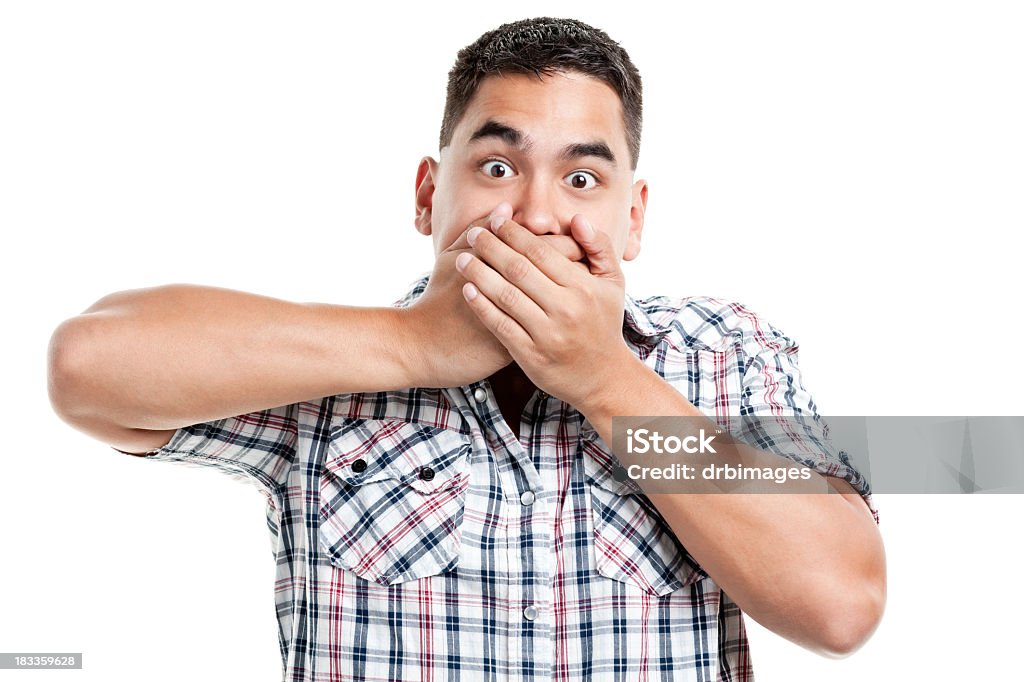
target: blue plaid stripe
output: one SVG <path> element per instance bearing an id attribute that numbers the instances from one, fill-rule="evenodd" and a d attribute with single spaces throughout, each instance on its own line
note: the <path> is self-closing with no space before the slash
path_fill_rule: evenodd
<path id="1" fill-rule="evenodd" d="M 492 393 L 483 404 L 473 398 L 483 381 L 462 387 L 341 395 L 181 429 L 151 458 L 213 468 L 256 485 L 267 498 L 267 520 L 277 565 L 275 591 L 285 682 L 343 680 L 618 680 L 647 679 L 748 681 L 753 677 L 743 618 L 737 606 L 693 560 L 646 497 L 610 476 L 613 456 L 582 415 L 564 402 L 537 393 L 525 407 L 521 443 L 504 421 Z M 623 331 L 630 348 L 707 415 L 726 425 L 746 414 L 816 414 L 814 403 L 800 381 L 796 343 L 739 304 L 708 297 L 634 299 L 627 296 Z M 832 448 L 820 419 L 810 429 L 769 438 L 776 452 L 851 482 L 875 512 L 865 480 Z M 408 306 L 423 292 L 427 279 L 422 276 L 395 305 Z"/>

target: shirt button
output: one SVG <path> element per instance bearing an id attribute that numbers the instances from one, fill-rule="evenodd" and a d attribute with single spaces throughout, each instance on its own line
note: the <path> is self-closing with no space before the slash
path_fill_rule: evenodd
<path id="1" fill-rule="evenodd" d="M 626 468 L 620 465 L 616 465 L 613 470 L 612 475 L 615 481 L 623 482 L 629 479 L 629 476 Z"/>
<path id="2" fill-rule="evenodd" d="M 473 395 L 475 400 L 480 403 L 486 402 L 487 398 L 487 394 L 486 390 L 481 387 L 477 387 L 474 391 Z"/>
<path id="3" fill-rule="evenodd" d="M 535 620 L 538 614 L 538 611 L 536 607 L 531 605 L 526 607 L 523 612 L 524 617 L 528 620 L 532 621 Z"/>
<path id="4" fill-rule="evenodd" d="M 433 479 L 435 475 L 434 471 L 430 466 L 425 466 L 420 469 L 419 476 L 420 480 L 429 481 Z"/>
<path id="5" fill-rule="evenodd" d="M 356 473 L 360 473 L 366 470 L 367 466 L 367 462 L 363 459 L 358 459 L 353 462 L 351 466 L 352 470 Z"/>
<path id="6" fill-rule="evenodd" d="M 522 493 L 520 498 L 523 505 L 532 505 L 535 500 L 535 493 L 529 490 Z"/>

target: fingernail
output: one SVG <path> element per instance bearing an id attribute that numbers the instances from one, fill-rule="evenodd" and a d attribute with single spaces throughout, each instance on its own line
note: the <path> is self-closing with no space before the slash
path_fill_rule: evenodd
<path id="1" fill-rule="evenodd" d="M 510 219 L 512 214 L 512 206 L 507 202 L 501 202 L 492 212 L 489 217 L 489 225 L 492 232 L 496 231 L 505 221 Z"/>
<path id="2" fill-rule="evenodd" d="M 475 286 L 471 283 L 466 283 L 463 288 L 464 295 L 467 300 L 472 300 L 477 296 L 478 292 Z"/>
<path id="3" fill-rule="evenodd" d="M 467 240 L 471 247 L 473 246 L 480 233 L 484 232 L 484 228 L 477 226 L 470 229 L 467 234 Z"/>
<path id="4" fill-rule="evenodd" d="M 456 266 L 460 271 L 464 269 L 472 257 L 469 253 L 465 252 L 460 253 L 456 260 Z"/>

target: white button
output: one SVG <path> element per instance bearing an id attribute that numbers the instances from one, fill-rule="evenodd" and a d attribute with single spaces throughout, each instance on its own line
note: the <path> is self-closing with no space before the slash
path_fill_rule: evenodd
<path id="1" fill-rule="evenodd" d="M 532 505 L 535 500 L 535 493 L 532 491 L 526 491 L 521 494 L 521 503 L 524 505 Z"/>
<path id="2" fill-rule="evenodd" d="M 487 398 L 487 392 L 481 387 L 477 387 L 474 391 L 473 395 L 475 400 L 480 403 L 486 402 Z"/>
<path id="3" fill-rule="evenodd" d="M 524 617 L 528 620 L 533 620 L 537 618 L 538 612 L 537 608 L 531 605 L 525 608 L 523 613 Z"/>

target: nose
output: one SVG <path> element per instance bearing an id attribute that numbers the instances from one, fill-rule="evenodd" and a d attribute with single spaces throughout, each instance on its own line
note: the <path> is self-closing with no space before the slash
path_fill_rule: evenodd
<path id="1" fill-rule="evenodd" d="M 541 178 L 537 177 L 528 183 L 524 183 L 518 196 L 509 199 L 513 207 L 513 220 L 536 234 L 558 234 L 563 232 L 560 216 L 557 191 Z"/>

